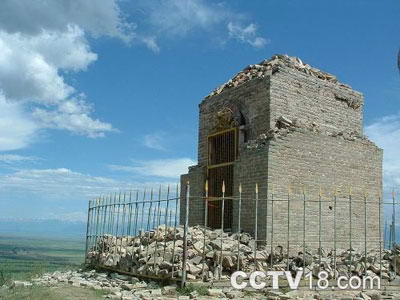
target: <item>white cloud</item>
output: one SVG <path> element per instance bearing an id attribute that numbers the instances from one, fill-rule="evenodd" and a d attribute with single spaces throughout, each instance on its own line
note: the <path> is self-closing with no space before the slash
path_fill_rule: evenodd
<path id="1" fill-rule="evenodd" d="M 28 36 L 20 34 L 10 34 L 0 30 L 0 86 L 6 98 L 11 101 L 32 101 L 43 104 L 50 105 L 55 105 L 60 103 L 72 95 L 75 90 L 65 82 L 63 78 L 59 73 L 59 69 L 76 71 L 86 69 L 88 65 L 97 59 L 97 55 L 91 52 L 84 36 L 84 32 L 78 26 L 69 26 L 66 32 L 62 33 L 57 33 L 45 31 L 38 35 L 32 36 Z"/>
<path id="2" fill-rule="evenodd" d="M 214 25 L 216 25 L 228 17 L 229 12 L 216 5 L 210 5 L 201 0 L 189 0 L 185 1 L 175 0 L 164 0 L 153 2 L 150 8 L 150 12 L 149 16 L 151 24 L 160 32 L 164 34 L 184 36 L 196 29 L 211 30 Z"/>
<path id="3" fill-rule="evenodd" d="M 152 176 L 168 178 L 178 178 L 182 174 L 186 174 L 188 171 L 188 167 L 197 163 L 189 158 L 179 158 L 177 159 L 162 159 L 143 161 L 133 161 L 133 165 L 126 166 L 112 165 L 109 166 L 112 170 L 128 172 L 143 176 Z"/>
<path id="4" fill-rule="evenodd" d="M 91 34 L 95 36 L 107 35 L 107 36 L 120 38 L 124 40 L 130 40 L 133 35 L 133 30 L 134 25 L 126 21 L 122 14 L 117 0 L 96 0 L 95 5 L 92 1 L 82 0 L 76 0 L 72 1 L 68 0 L 36 0 L 26 1 L 2 0 L 0 3 L 0 27 L 6 31 L 12 33 L 20 33 L 28 35 L 35 35 L 39 34 L 44 30 L 48 30 L 61 32 L 65 32 L 69 24 L 75 24 Z"/>
<path id="5" fill-rule="evenodd" d="M 106 191 L 110 192 L 123 187 L 120 182 L 118 182 L 112 179 L 87 175 L 64 168 L 60 168 L 56 169 L 30 169 L 20 170 L 14 173 L 2 175 L 0 177 L 0 185 L 1 189 L 5 190 L 9 189 L 13 191 L 20 191 L 24 193 L 43 193 L 47 195 L 57 195 L 58 197 L 79 195 L 79 197 L 94 197 Z"/>
<path id="6" fill-rule="evenodd" d="M 3 95 L 0 92 L 0 151 L 7 151 L 14 150 L 26 147 L 33 141 L 37 138 L 36 137 L 38 126 L 24 110 L 21 104 L 17 103 L 11 103 L 7 102 Z"/>
<path id="7" fill-rule="evenodd" d="M 140 25 L 150 25 L 146 30 L 161 39 L 166 37 L 169 38 L 184 37 L 190 35 L 194 35 L 203 32 L 210 34 L 214 37 L 225 42 L 231 39 L 237 40 L 243 43 L 246 43 L 256 48 L 261 48 L 266 45 L 267 40 L 259 36 L 255 24 L 251 23 L 248 25 L 239 25 L 246 22 L 246 18 L 243 14 L 232 11 L 228 6 L 222 3 L 212 3 L 202 0 L 188 0 L 184 1 L 178 0 L 160 0 L 156 1 L 142 1 L 143 4 L 144 14 L 149 19 Z M 138 30 L 143 30 L 139 25 Z"/>
<path id="8" fill-rule="evenodd" d="M 65 72 L 85 71 L 97 58 L 97 54 L 93 53 L 86 38 L 87 33 L 96 37 L 104 35 L 130 41 L 134 36 L 133 25 L 125 21 L 116 0 L 98 0 L 94 6 L 90 1 L 82 0 L 70 1 L 66 0 L 54 1 L 49 0 L 33 1 L 16 1 L 2 0 L 0 4 L 0 94 L 1 92 L 0 105 L 5 111 L 0 113 L 0 124 L 13 124 L 0 132 L 0 151 L 24 148 L 31 143 L 37 135 L 37 131 L 44 128 L 52 128 L 63 129 L 90 137 L 100 137 L 113 130 L 112 125 L 92 117 L 93 112 L 92 105 L 87 103 L 84 95 L 75 90 L 64 78 Z"/>
<path id="9" fill-rule="evenodd" d="M 394 188 L 398 190 L 400 186 L 400 158 L 399 154 L 400 144 L 400 114 L 386 116 L 377 120 L 371 124 L 365 127 L 365 134 L 380 147 L 384 150 L 383 168 L 384 172 L 384 189 L 388 191 Z"/>
<path id="10" fill-rule="evenodd" d="M 9 164 L 21 162 L 25 162 L 30 161 L 28 162 L 37 161 L 38 159 L 38 158 L 30 156 L 24 156 L 13 154 L 0 154 L 0 163 L 5 163 Z"/>
<path id="11" fill-rule="evenodd" d="M 91 109 L 87 104 L 81 101 L 69 100 L 63 103 L 55 110 L 49 110 L 37 108 L 33 111 L 33 116 L 40 120 L 42 125 L 47 128 L 65 129 L 78 134 L 85 135 L 92 138 L 103 137 L 105 132 L 115 131 L 111 124 L 105 123 L 97 119 L 94 119 L 89 116 Z"/>
<path id="12" fill-rule="evenodd" d="M 262 48 L 267 44 L 267 40 L 264 38 L 257 36 L 257 29 L 256 25 L 252 23 L 247 26 L 243 26 L 239 24 L 235 24 L 231 22 L 229 22 L 227 26 L 229 32 L 229 36 L 232 38 L 237 40 L 243 43 L 247 43 L 256 48 Z"/>
<path id="13" fill-rule="evenodd" d="M 158 132 L 156 133 L 148 134 L 144 136 L 143 142 L 144 146 L 149 147 L 147 148 L 158 150 L 162 150 L 162 151 L 166 150 L 165 145 L 165 143 L 164 134 Z"/>
<path id="14" fill-rule="evenodd" d="M 157 43 L 156 39 L 153 35 L 153 37 L 144 37 L 142 38 L 142 42 L 151 50 L 155 53 L 159 53 L 160 52 L 160 48 Z"/>
<path id="15" fill-rule="evenodd" d="M 55 169 L 25 169 L 16 171 L 12 173 L 0 175 L 0 193 L 3 197 L 13 195 L 21 194 L 24 199 L 35 199 L 39 198 L 48 199 L 53 202 L 61 201 L 68 207 L 70 203 L 67 201 L 76 201 L 78 198 L 81 203 L 99 196 L 122 191 L 127 192 L 136 190 L 143 191 L 144 187 L 158 190 L 161 184 L 164 190 L 167 183 L 173 185 L 177 182 L 155 181 L 137 181 L 133 182 L 122 181 L 110 178 L 81 173 L 65 168 L 59 168 Z"/>

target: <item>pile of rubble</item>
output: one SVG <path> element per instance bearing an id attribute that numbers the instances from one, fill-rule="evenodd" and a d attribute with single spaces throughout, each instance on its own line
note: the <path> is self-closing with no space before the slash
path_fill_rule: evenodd
<path id="1" fill-rule="evenodd" d="M 14 282 L 14 286 L 27 287 L 32 285 L 49 286 L 55 286 L 59 284 L 68 284 L 77 287 L 89 288 L 105 292 L 105 298 L 118 299 L 141 299 L 145 298 L 152 299 L 163 299 L 171 297 L 176 299 L 176 286 L 167 286 L 163 288 L 154 282 L 149 282 L 141 281 L 137 278 L 132 276 L 122 275 L 117 273 L 97 272 L 94 270 L 87 271 L 81 270 L 71 271 L 48 273 L 34 279 L 30 282 Z"/>
<path id="2" fill-rule="evenodd" d="M 256 291 L 251 289 L 241 290 L 237 290 L 229 286 L 194 285 L 188 286 L 184 289 L 178 288 L 175 284 L 161 285 L 153 281 L 140 281 L 137 277 L 108 272 L 100 272 L 93 270 L 88 271 L 82 270 L 70 271 L 47 273 L 41 276 L 25 282 L 20 281 L 16 281 L 8 288 L 23 288 L 28 289 L 37 286 L 45 286 L 51 288 L 67 286 L 71 286 L 102 291 L 103 297 L 109 299 L 129 300 L 142 299 L 173 299 L 184 300 L 195 299 L 199 300 L 224 299 L 259 299 L 280 300 L 303 299 L 336 299 L 347 300 L 351 299 L 360 300 L 368 300 L 383 299 L 392 300 L 399 299 L 400 295 L 399 291 L 390 290 L 392 291 L 367 290 L 363 291 L 351 290 L 339 290 L 333 291 L 329 290 L 317 291 L 306 288 L 295 290 L 278 290 L 264 289 Z"/>
<path id="3" fill-rule="evenodd" d="M 231 79 L 226 83 L 222 85 L 211 93 L 205 98 L 220 94 L 224 89 L 238 86 L 254 78 L 262 78 L 270 74 L 278 66 L 286 66 L 328 82 L 334 83 L 347 88 L 351 88 L 345 84 L 339 83 L 336 77 L 328 73 L 322 71 L 302 62 L 299 58 L 286 55 L 277 54 L 273 56 L 269 59 L 261 62 L 257 64 L 247 66 L 247 67 L 238 73 Z"/>
<path id="4" fill-rule="evenodd" d="M 292 273 L 303 269 L 306 274 L 311 272 L 315 277 L 320 271 L 325 270 L 331 278 L 342 275 L 347 276 L 381 275 L 382 279 L 390 281 L 395 278 L 394 267 L 400 275 L 400 248 L 393 251 L 384 249 L 380 256 L 378 251 L 369 251 L 366 255 L 353 249 L 344 250 L 336 249 L 336 256 L 333 250 L 327 251 L 323 249 L 288 255 L 282 246 L 277 246 L 271 254 L 270 248 L 260 245 L 255 249 L 255 240 L 248 234 L 226 233 L 219 230 L 209 230 L 199 226 L 189 227 L 187 238 L 187 259 L 186 268 L 188 280 L 202 280 L 209 281 L 228 280 L 230 275 L 239 269 L 243 272 L 277 270 L 281 271 L 289 269 Z M 88 253 L 87 258 L 89 265 L 96 267 L 106 267 L 143 276 L 153 276 L 169 278 L 180 278 L 182 274 L 183 242 L 184 232 L 183 227 L 166 227 L 162 225 L 152 231 L 144 232 L 137 236 L 118 237 L 106 235 L 99 239 L 95 245 Z"/>
<path id="5" fill-rule="evenodd" d="M 245 146 L 248 149 L 255 149 L 267 145 L 270 140 L 278 138 L 287 136 L 288 134 L 297 130 L 305 130 L 310 132 L 319 133 L 329 136 L 342 139 L 348 141 L 352 141 L 359 140 L 363 141 L 367 143 L 371 143 L 366 136 L 361 135 L 354 131 L 350 132 L 339 131 L 335 128 L 329 129 L 323 129 L 320 125 L 315 122 L 311 122 L 307 123 L 298 119 L 294 119 L 292 120 L 284 116 L 280 116 L 277 120 L 274 127 L 270 129 L 264 133 L 260 134 L 257 138 L 248 141 Z"/>

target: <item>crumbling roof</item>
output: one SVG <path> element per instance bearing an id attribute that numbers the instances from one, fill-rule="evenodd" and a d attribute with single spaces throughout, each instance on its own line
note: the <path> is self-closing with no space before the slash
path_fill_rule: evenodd
<path id="1" fill-rule="evenodd" d="M 220 94 L 223 90 L 240 85 L 254 78 L 262 78 L 271 73 L 272 70 L 279 66 L 285 66 L 289 67 L 318 78 L 325 81 L 332 83 L 337 84 L 343 87 L 350 88 L 350 86 L 339 82 L 335 76 L 320 70 L 302 62 L 300 58 L 288 56 L 288 55 L 277 54 L 273 56 L 269 59 L 264 60 L 257 64 L 253 64 L 248 66 L 238 73 L 231 79 L 227 82 L 216 89 L 205 98 L 210 97 L 214 95 Z"/>

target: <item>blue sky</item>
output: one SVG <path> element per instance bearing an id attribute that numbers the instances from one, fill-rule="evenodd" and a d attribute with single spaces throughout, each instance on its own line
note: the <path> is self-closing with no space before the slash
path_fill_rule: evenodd
<path id="1" fill-rule="evenodd" d="M 365 95 L 365 133 L 385 150 L 385 188 L 397 187 L 400 182 L 400 159 L 397 154 L 400 144 L 400 78 L 395 59 L 400 45 L 400 1 L 238 1 L 175 0 L 133 1 L 98 0 L 95 7 L 85 0 L 69 1 L 23 1 L 3 0 L 0 4 L 0 218 L 55 218 L 69 220 L 83 220 L 88 199 L 104 192 L 178 181 L 178 175 L 196 161 L 198 102 L 248 64 L 256 63 L 277 53 L 300 57 L 304 62 L 333 74 Z"/>

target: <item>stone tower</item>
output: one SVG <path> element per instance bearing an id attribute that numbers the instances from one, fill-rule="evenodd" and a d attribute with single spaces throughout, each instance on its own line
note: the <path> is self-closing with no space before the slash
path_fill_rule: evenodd
<path id="1" fill-rule="evenodd" d="M 288 236 L 293 244 L 302 244 L 304 224 L 304 211 L 303 198 L 323 201 L 307 202 L 305 229 L 309 246 L 322 234 L 325 245 L 333 242 L 333 224 L 340 245 L 347 247 L 346 240 L 362 241 L 366 236 L 370 242 L 379 240 L 379 216 L 380 206 L 379 197 L 382 187 L 382 150 L 363 135 L 363 94 L 338 81 L 335 76 L 312 67 L 298 59 L 284 55 L 275 55 L 270 59 L 247 67 L 200 102 L 199 110 L 198 164 L 189 168 L 189 172 L 181 177 L 183 197 L 186 181 L 190 182 L 191 189 L 189 225 L 204 224 L 205 212 L 205 180 L 209 182 L 209 197 L 221 197 L 222 180 L 226 186 L 225 196 L 234 200 L 227 200 L 224 210 L 224 229 L 237 230 L 239 208 L 237 199 L 240 183 L 242 188 L 241 230 L 255 234 L 255 183 L 259 186 L 259 203 L 257 209 L 258 228 L 257 233 L 260 239 L 271 240 L 269 229 L 274 225 L 274 238 L 277 243 L 286 241 Z M 221 204 L 209 202 L 207 226 L 221 228 Z M 267 201 L 272 198 L 286 200 L 290 198 L 289 209 L 287 202 Z M 182 196 L 181 205 L 181 218 L 185 207 Z"/>

